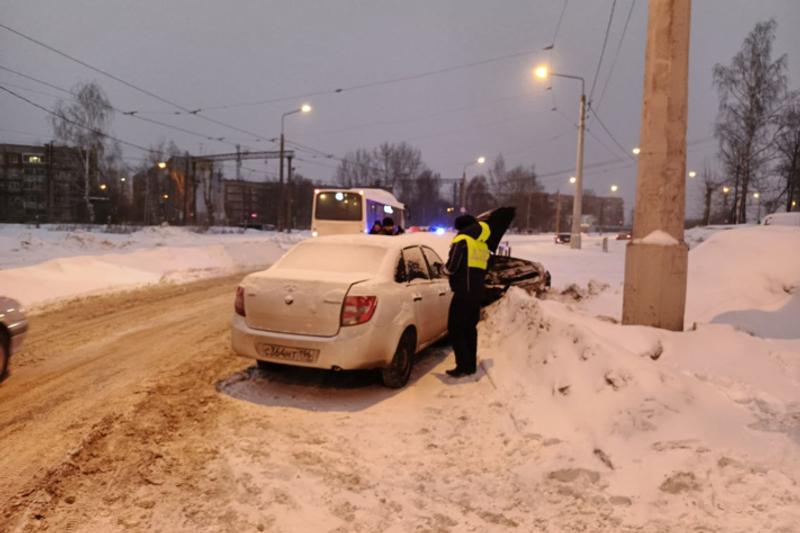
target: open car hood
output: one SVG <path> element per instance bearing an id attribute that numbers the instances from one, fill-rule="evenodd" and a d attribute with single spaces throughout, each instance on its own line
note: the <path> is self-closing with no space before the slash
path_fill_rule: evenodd
<path id="1" fill-rule="evenodd" d="M 516 207 L 499 207 L 492 210 L 482 213 L 476 217 L 478 221 L 486 222 L 490 226 L 491 233 L 487 243 L 490 250 L 495 253 L 504 234 L 508 229 L 515 215 Z"/>

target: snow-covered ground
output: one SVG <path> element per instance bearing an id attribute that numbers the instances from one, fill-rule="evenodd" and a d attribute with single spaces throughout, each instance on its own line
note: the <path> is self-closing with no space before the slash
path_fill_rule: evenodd
<path id="1" fill-rule="evenodd" d="M 43 226 L 38 228 L 22 225 L 0 225 L 0 294 L 16 298 L 29 308 L 66 298 L 132 288 L 165 281 L 182 282 L 265 266 L 273 262 L 297 241 L 308 236 L 304 231 L 290 234 L 226 228 L 211 228 L 208 232 L 200 233 L 183 228 L 169 227 L 148 227 L 132 233 L 108 233 L 99 228 L 89 231 L 85 229 L 64 229 L 58 226 Z"/>
<path id="2" fill-rule="evenodd" d="M 336 448 L 317 450 L 331 461 L 320 460 L 311 444 L 286 456 L 326 472 L 342 461 L 404 489 L 391 493 L 397 509 L 426 509 L 439 518 L 441 530 L 613 531 L 798 531 L 800 511 L 800 228 L 751 226 L 692 230 L 686 236 L 690 245 L 686 332 L 671 332 L 645 327 L 620 325 L 625 242 L 609 237 L 607 253 L 602 250 L 602 236 L 586 236 L 581 252 L 553 243 L 552 236 L 509 236 L 513 255 L 542 262 L 552 272 L 554 288 L 544 301 L 514 289 L 486 310 L 479 326 L 479 374 L 473 379 L 454 381 L 442 374 L 451 362 L 429 361 L 404 391 L 389 395 L 369 389 L 333 390 L 282 384 L 251 370 L 222 382 L 219 389 L 242 403 L 240 413 L 231 415 L 242 428 L 266 409 L 279 419 L 295 416 L 298 426 L 320 429 Z M 266 263 L 279 256 L 298 236 L 252 233 L 237 235 L 196 235 L 179 229 L 157 228 L 126 236 L 2 228 L 0 291 L 15 295 L 27 303 L 136 283 L 189 278 L 192 268 L 231 269 Z M 233 446 L 223 460 L 243 468 L 256 485 L 274 483 L 295 507 L 275 518 L 277 531 L 335 521 L 313 503 L 327 498 L 326 476 L 274 476 L 251 455 Z M 381 529 L 377 516 L 386 504 L 384 486 L 374 496 L 344 487 L 337 494 L 348 499 L 348 520 Z M 453 516 L 448 495 L 461 506 L 463 516 Z M 394 531 L 420 524 L 405 516 Z M 430 242 L 440 250 L 448 244 L 444 238 Z M 404 439 L 401 452 L 391 435 Z M 251 441 L 263 430 L 254 426 Z"/>

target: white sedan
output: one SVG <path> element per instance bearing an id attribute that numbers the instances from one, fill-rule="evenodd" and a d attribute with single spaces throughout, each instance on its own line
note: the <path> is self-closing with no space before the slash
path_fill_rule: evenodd
<path id="1" fill-rule="evenodd" d="M 241 356 L 256 359 L 262 367 L 275 363 L 327 369 L 351 369 L 380 368 L 383 382 L 387 387 L 398 388 L 407 384 L 416 353 L 446 335 L 448 308 L 452 295 L 447 280 L 441 272 L 443 264 L 441 256 L 429 245 L 431 237 L 412 234 L 403 236 L 341 235 L 316 238 L 299 243 L 267 270 L 246 276 L 237 289 L 232 329 L 232 347 Z M 440 250 L 448 244 L 444 237 L 438 237 Z"/>

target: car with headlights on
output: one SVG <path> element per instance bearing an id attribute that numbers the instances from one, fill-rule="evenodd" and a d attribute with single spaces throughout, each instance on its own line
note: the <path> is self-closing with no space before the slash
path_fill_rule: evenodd
<path id="1" fill-rule="evenodd" d="M 337 370 L 379 368 L 384 385 L 393 388 L 403 387 L 408 381 L 416 353 L 446 335 L 448 310 L 452 294 L 442 271 L 443 260 L 430 244 L 430 239 L 443 239 L 434 235 L 409 234 L 398 236 L 362 235 L 326 235 L 304 241 L 296 245 L 268 269 L 245 276 L 237 289 L 231 331 L 233 349 L 238 355 L 257 360 L 261 368 L 279 364 Z M 444 251 L 450 242 L 442 240 Z"/>
<path id="2" fill-rule="evenodd" d="M 0 379 L 6 376 L 11 356 L 18 351 L 27 332 L 28 326 L 24 311 L 19 302 L 11 298 L 0 296 Z"/>

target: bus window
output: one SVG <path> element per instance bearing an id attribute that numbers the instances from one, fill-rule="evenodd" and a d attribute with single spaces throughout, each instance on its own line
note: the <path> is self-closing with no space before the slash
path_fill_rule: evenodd
<path id="1" fill-rule="evenodd" d="M 347 192 L 321 192 L 317 194 L 315 218 L 323 220 L 358 221 L 362 219 L 362 202 L 361 195 L 357 193 Z"/>

